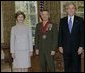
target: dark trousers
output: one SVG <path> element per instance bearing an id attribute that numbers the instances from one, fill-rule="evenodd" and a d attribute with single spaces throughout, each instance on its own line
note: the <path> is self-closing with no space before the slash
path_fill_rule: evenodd
<path id="1" fill-rule="evenodd" d="M 81 65 L 80 61 L 81 61 L 80 55 L 77 54 L 77 52 L 71 52 L 67 54 L 65 52 L 63 56 L 64 56 L 64 71 L 67 72 L 80 72 L 80 65 L 81 67 L 80 63 Z"/>
<path id="2" fill-rule="evenodd" d="M 43 72 L 55 72 L 55 67 L 54 60 L 53 56 L 45 54 L 46 53 L 42 53 L 41 55 L 40 53 L 40 58 L 41 70 Z"/>

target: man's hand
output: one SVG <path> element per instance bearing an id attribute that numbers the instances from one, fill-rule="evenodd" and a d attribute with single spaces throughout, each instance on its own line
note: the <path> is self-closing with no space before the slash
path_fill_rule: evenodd
<path id="1" fill-rule="evenodd" d="M 51 55 L 55 55 L 55 51 L 51 51 Z"/>
<path id="2" fill-rule="evenodd" d="M 59 52 L 62 53 L 63 53 L 63 48 L 61 47 L 59 47 Z"/>
<path id="3" fill-rule="evenodd" d="M 39 55 L 39 49 L 36 49 L 35 51 L 36 55 Z"/>
<path id="4" fill-rule="evenodd" d="M 81 47 L 79 47 L 77 53 L 78 51 L 78 55 L 79 55 L 83 52 L 83 48 Z"/>

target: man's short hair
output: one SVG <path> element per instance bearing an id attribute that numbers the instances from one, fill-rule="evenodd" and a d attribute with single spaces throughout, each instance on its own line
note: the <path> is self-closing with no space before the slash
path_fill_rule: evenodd
<path id="1" fill-rule="evenodd" d="M 76 6 L 75 3 L 71 2 L 67 2 L 65 5 L 66 10 L 69 5 L 73 5 L 75 8 L 76 10 Z"/>

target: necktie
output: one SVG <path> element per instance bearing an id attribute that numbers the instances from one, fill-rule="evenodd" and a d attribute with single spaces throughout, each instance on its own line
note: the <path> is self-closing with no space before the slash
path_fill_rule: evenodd
<path id="1" fill-rule="evenodd" d="M 71 33 L 72 25 L 72 18 L 70 17 L 68 24 L 70 33 Z"/>

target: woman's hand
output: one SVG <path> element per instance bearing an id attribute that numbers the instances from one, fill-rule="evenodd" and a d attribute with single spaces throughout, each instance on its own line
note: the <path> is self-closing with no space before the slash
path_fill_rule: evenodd
<path id="1" fill-rule="evenodd" d="M 31 50 L 29 53 L 30 56 L 33 56 L 33 52 Z"/>
<path id="2" fill-rule="evenodd" d="M 12 53 L 12 57 L 14 60 L 15 56 L 15 53 Z"/>

